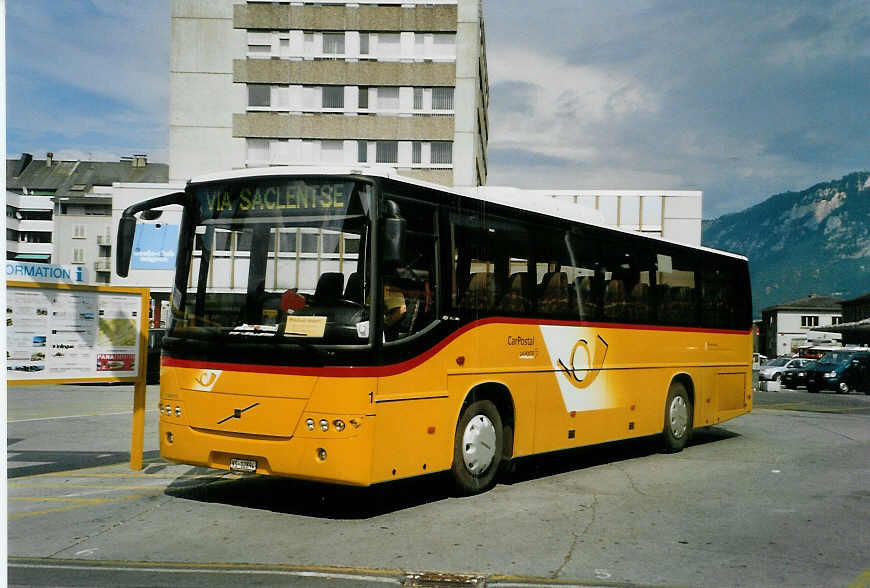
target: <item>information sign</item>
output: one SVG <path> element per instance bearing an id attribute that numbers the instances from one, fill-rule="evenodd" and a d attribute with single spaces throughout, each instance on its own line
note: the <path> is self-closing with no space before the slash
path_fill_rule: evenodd
<path id="1" fill-rule="evenodd" d="M 147 341 L 147 290 L 89 286 L 74 287 L 61 284 L 31 284 L 8 282 L 7 289 L 6 326 L 7 332 L 7 380 L 11 382 L 31 380 L 121 381 L 135 379 L 142 371 L 144 347 L 142 341 Z M 143 296 L 146 305 L 143 312 Z"/>

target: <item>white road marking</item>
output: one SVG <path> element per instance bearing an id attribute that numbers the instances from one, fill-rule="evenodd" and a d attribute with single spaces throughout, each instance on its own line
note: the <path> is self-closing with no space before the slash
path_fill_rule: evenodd
<path id="1" fill-rule="evenodd" d="M 25 422 L 29 422 L 51 420 L 57 420 L 75 418 L 85 418 L 101 416 L 133 415 L 133 410 L 129 411 L 110 413 L 100 413 L 80 415 L 71 415 L 61 416 L 13 420 L 7 421 L 8 424 Z M 145 413 L 157 412 L 157 409 L 146 409 Z"/>

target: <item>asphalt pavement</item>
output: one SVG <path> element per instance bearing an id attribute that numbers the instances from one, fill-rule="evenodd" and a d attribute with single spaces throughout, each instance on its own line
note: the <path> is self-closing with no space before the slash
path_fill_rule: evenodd
<path id="1" fill-rule="evenodd" d="M 699 432 L 680 454 L 661 454 L 652 439 L 626 441 L 519 460 L 516 471 L 485 495 L 461 498 L 453 496 L 443 476 L 435 475 L 358 490 L 261 476 L 243 476 L 164 462 L 156 452 L 157 386 L 149 386 L 144 470 L 129 469 L 132 386 L 9 387 L 8 391 L 8 574 L 11 585 L 228 586 L 240 584 L 321 586 L 394 585 L 445 586 L 838 586 L 857 588 L 870 586 L 870 468 L 870 395 L 813 395 L 805 392 L 756 392 L 754 413 Z"/>

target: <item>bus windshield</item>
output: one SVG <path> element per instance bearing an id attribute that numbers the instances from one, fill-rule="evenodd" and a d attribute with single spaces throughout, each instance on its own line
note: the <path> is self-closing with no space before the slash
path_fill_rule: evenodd
<path id="1" fill-rule="evenodd" d="M 189 186 L 172 303 L 171 337 L 232 339 L 241 342 L 309 342 L 322 344 L 357 345 L 368 343 L 368 298 L 371 189 L 368 184 L 343 179 L 255 178 Z"/>

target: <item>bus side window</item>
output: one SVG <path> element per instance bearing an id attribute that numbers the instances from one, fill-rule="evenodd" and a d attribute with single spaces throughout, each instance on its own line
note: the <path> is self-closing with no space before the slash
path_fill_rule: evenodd
<path id="1" fill-rule="evenodd" d="M 533 244 L 537 283 L 536 288 L 536 310 L 538 315 L 563 318 L 576 320 L 578 318 L 576 288 L 577 269 L 573 264 L 572 256 L 569 246 L 569 232 L 538 227 L 533 234 Z"/>
<path id="2" fill-rule="evenodd" d="M 745 291 L 749 286 L 745 268 L 740 262 L 716 260 L 712 266 L 705 265 L 700 274 L 702 325 L 707 328 L 718 328 L 743 330 L 749 328 L 749 321 L 750 309 L 745 306 Z"/>
<path id="3" fill-rule="evenodd" d="M 576 300 L 574 304 L 578 311 L 580 320 L 594 320 L 600 317 L 603 288 L 603 276 L 600 266 L 599 245 L 593 237 L 589 236 L 572 235 L 570 242 L 571 267 L 568 274 L 573 273 L 572 288 L 571 294 Z"/>
<path id="4" fill-rule="evenodd" d="M 401 316 L 390 315 L 388 323 L 385 327 L 385 336 L 388 341 L 402 339 L 419 332 L 435 320 L 439 286 L 437 271 L 437 255 L 438 239 L 436 207 L 390 194 L 386 198 L 396 201 L 406 222 L 406 233 L 402 259 L 398 263 L 384 269 L 384 296 L 399 308 Z M 387 313 L 393 309 L 384 309 Z M 398 300 L 405 303 L 394 303 Z"/>
<path id="5" fill-rule="evenodd" d="M 696 299 L 696 280 L 694 264 L 684 256 L 671 255 L 670 253 L 658 253 L 656 257 L 657 272 L 656 279 L 659 305 L 658 310 L 659 322 L 663 324 L 683 326 L 698 326 Z"/>
<path id="6" fill-rule="evenodd" d="M 528 234 L 525 227 L 512 220 L 495 216 L 457 215 L 451 217 L 453 242 L 453 260 L 454 290 L 453 304 L 456 309 L 476 315 L 523 313 L 530 308 L 531 296 L 528 275 Z"/>
<path id="7" fill-rule="evenodd" d="M 633 239 L 622 237 L 618 239 L 605 239 L 601 246 L 603 264 L 603 314 L 605 319 L 616 322 L 643 324 L 650 324 L 653 306 L 652 297 L 653 287 L 653 264 L 646 249 Z"/>

